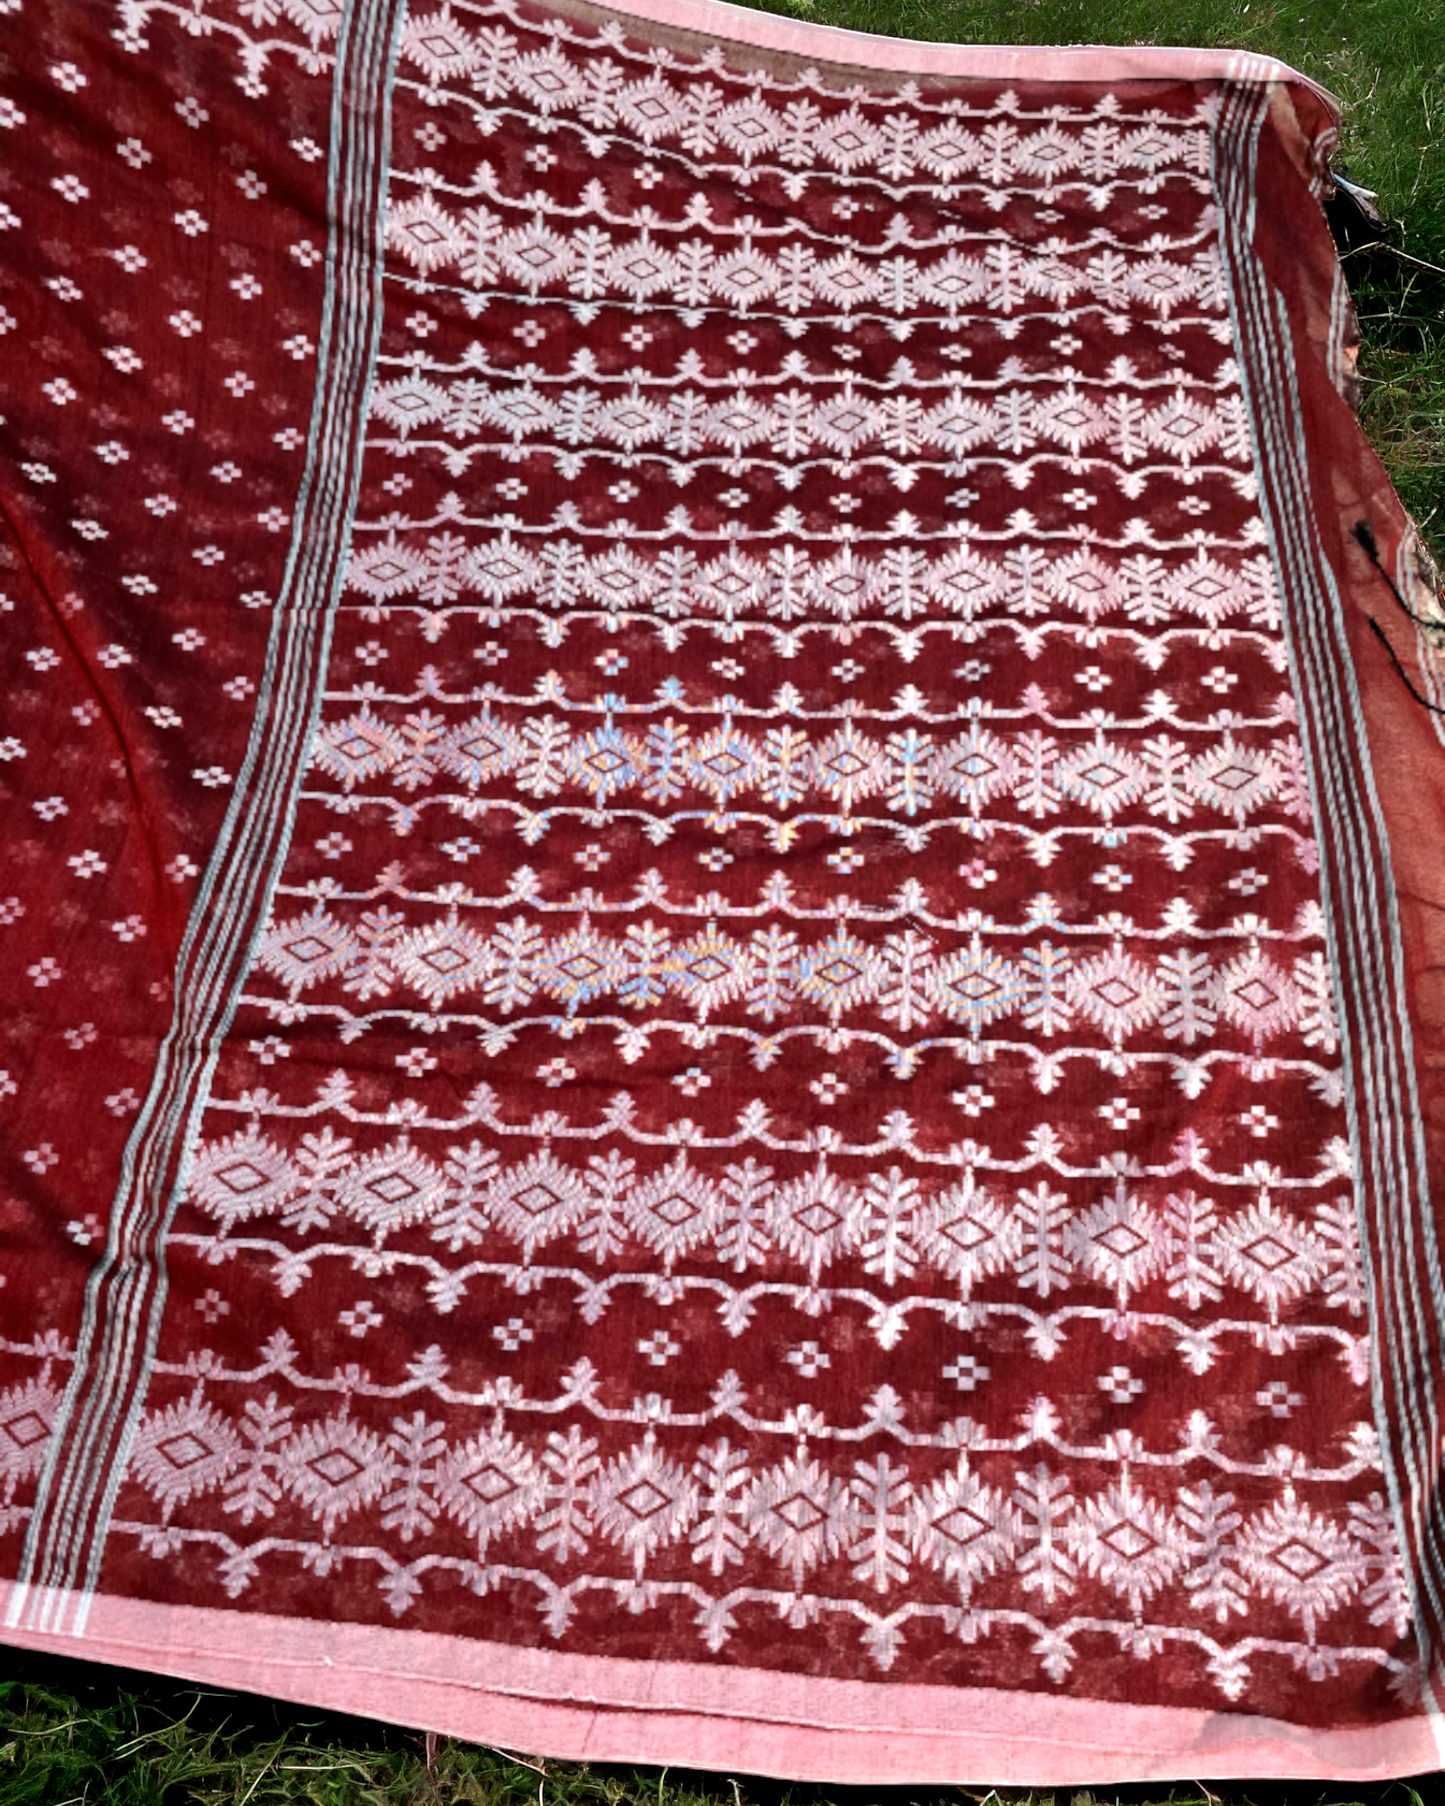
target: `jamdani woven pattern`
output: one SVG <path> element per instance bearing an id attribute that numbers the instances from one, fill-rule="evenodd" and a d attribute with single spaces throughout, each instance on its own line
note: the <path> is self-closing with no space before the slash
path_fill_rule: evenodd
<path id="1" fill-rule="evenodd" d="M 1404 1000 L 1397 1048 L 1363 1052 L 1353 998 L 1361 897 L 1394 895 L 1365 803 L 1325 803 L 1318 737 L 1339 679 L 1316 676 L 1247 299 L 1249 240 L 1229 184 L 1262 142 L 1289 143 L 1295 208 L 1314 209 L 1333 124 L 1320 99 L 1270 70 L 1087 64 L 1074 74 L 870 66 L 865 41 L 816 35 L 811 55 L 720 36 L 725 10 L 665 21 L 502 0 L 421 10 L 330 0 L 75 3 L 10 22 L 11 221 L 25 237 L 4 298 L 36 355 L 11 369 L 7 766 L 10 1154 L 0 1442 L 12 1637 L 68 1636 L 113 1600 L 738 1673 L 1240 1714 L 1318 1731 L 1421 1724 L 1430 1511 L 1407 1469 L 1435 1422 L 1380 1354 L 1377 1267 L 1398 1218 L 1434 1262 L 1415 1154 L 1381 1152 L 1358 1102 L 1414 1085 Z"/>

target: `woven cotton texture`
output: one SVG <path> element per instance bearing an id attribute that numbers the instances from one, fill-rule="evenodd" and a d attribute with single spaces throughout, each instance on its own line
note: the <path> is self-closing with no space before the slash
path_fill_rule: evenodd
<path id="1" fill-rule="evenodd" d="M 1432 1767 L 1441 1604 L 1439 1267 L 1432 1210 L 1442 763 L 1429 570 L 1352 416 L 1353 318 L 1322 215 L 1334 104 L 1289 69 L 1220 52 L 967 50 L 851 36 L 692 0 L 592 6 L 383 0 L 10 0 L 1 27 L 4 570 L 0 1081 L 0 1559 L 8 1640 L 274 1692 L 529 1750 L 859 1781 L 1061 1782 L 1226 1774 L 1386 1775 Z"/>

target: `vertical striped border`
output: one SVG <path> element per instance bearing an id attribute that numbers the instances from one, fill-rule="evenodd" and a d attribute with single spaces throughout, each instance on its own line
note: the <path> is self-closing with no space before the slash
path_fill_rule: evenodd
<path id="1" fill-rule="evenodd" d="M 98 1580 L 109 1524 L 150 1378 L 168 1287 L 164 1242 L 180 1197 L 211 1079 L 289 848 L 297 795 L 316 728 L 359 485 L 366 419 L 381 324 L 386 181 L 390 155 L 390 100 L 406 0 L 349 0 L 337 39 L 332 90 L 326 275 L 309 443 L 250 739 L 224 822 L 195 901 L 178 959 L 172 1022 L 159 1051 L 151 1089 L 126 1147 L 104 1254 L 88 1282 L 73 1377 L 62 1401 L 5 1622 L 10 1627 L 81 1633 Z"/>
<path id="2" fill-rule="evenodd" d="M 1320 851 L 1320 877 L 1340 1026 L 1358 1216 L 1369 1299 L 1375 1412 L 1386 1476 L 1405 1563 L 1426 1684 L 1426 1704 L 1445 1760 L 1435 1676 L 1445 1649 L 1445 1503 L 1437 1486 L 1443 1444 L 1436 1385 L 1445 1298 L 1430 1200 L 1396 899 L 1385 823 L 1371 773 L 1366 730 L 1337 578 L 1324 552 L 1310 491 L 1310 470 L 1287 305 L 1268 278 L 1255 249 L 1258 148 L 1273 88 L 1243 61 L 1223 90 L 1213 132 L 1213 179 L 1221 224 L 1221 245 L 1235 346 L 1253 439 L 1254 462 L 1281 606 Z"/>
<path id="3" fill-rule="evenodd" d="M 1331 382 L 1342 397 L 1347 397 L 1347 387 L 1344 349 L 1345 333 L 1350 315 L 1350 297 L 1342 265 L 1337 260 L 1333 274 L 1327 344 L 1327 367 Z"/>

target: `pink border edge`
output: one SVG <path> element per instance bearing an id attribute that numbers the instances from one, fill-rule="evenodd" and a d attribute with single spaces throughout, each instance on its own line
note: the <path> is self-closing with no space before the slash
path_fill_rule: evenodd
<path id="1" fill-rule="evenodd" d="M 844 1681 L 751 1669 L 587 1656 L 424 1633 L 102 1597 L 93 1598 L 80 1636 L 6 1628 L 6 1642 L 219 1684 L 488 1744 L 560 1758 L 662 1764 L 846 1784 L 950 1782 L 1033 1786 L 1198 1778 L 1382 1779 L 1434 1770 L 1445 1761 L 1425 1711 L 1377 1727 L 1316 1730 L 1240 1713 L 1103 1703 L 1032 1692 Z"/>
<path id="2" fill-rule="evenodd" d="M 926 75 L 952 75 L 987 79 L 1107 82 L 1146 79 L 1219 81 L 1230 78 L 1299 83 L 1317 92 L 1337 114 L 1342 103 L 1323 86 L 1276 59 L 1233 50 L 1150 46 L 986 46 L 892 38 L 790 18 L 719 0 L 596 0 L 606 11 L 725 40 L 844 66 Z"/>

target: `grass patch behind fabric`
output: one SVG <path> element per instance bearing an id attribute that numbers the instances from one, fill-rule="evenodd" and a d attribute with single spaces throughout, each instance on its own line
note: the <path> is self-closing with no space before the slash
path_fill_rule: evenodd
<path id="1" fill-rule="evenodd" d="M 979 1788 L 846 1789 L 586 1764 L 519 1762 L 497 1752 L 262 1699 L 12 1650 L 0 1650 L 0 1806 L 352 1806 L 748 1806 L 1026 1806 L 1421 1806 L 1440 1797 L 1438 1778 L 1366 1786 L 1260 1782 L 1028 1791 Z M 1138 0 L 779 0 L 774 10 L 852 29 L 962 42 L 1232 45 L 1278 56 L 1333 89 L 1349 108 L 1340 160 L 1351 180 L 1378 192 L 1393 249 L 1356 251 L 1346 263 L 1365 335 L 1363 420 L 1401 495 L 1439 556 L 1445 549 L 1445 280 L 1394 255 L 1445 266 L 1445 0 Z"/>

